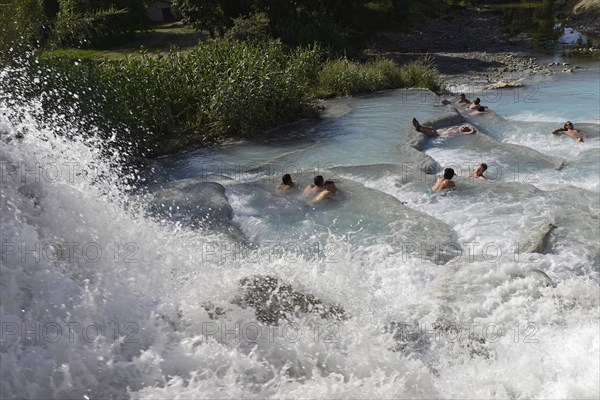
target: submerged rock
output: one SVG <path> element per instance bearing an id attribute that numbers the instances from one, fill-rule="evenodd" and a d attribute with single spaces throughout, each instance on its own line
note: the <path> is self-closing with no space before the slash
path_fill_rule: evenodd
<path id="1" fill-rule="evenodd" d="M 548 246 L 549 240 L 550 235 L 556 226 L 549 222 L 544 222 L 534 233 L 534 234 L 527 238 L 521 249 L 524 253 L 544 253 Z"/>
<path id="2" fill-rule="evenodd" d="M 532 269 L 528 271 L 529 275 L 535 277 L 540 280 L 543 285 L 547 287 L 551 286 L 552 287 L 556 287 L 557 285 L 545 272 L 539 269 Z"/>
<path id="3" fill-rule="evenodd" d="M 400 322 L 390 322 L 383 331 L 391 334 L 395 344 L 389 350 L 406 354 L 411 356 L 424 357 L 433 349 L 441 345 L 447 347 L 447 351 L 457 354 L 465 354 L 471 358 L 479 358 L 488 359 L 492 357 L 492 352 L 487 341 L 487 332 L 471 332 L 472 328 L 455 320 L 438 319 L 430 325 L 424 322 L 414 322 L 410 323 Z M 492 337 L 492 342 L 497 338 Z"/>
<path id="4" fill-rule="evenodd" d="M 254 308 L 257 319 L 266 324 L 276 325 L 280 319 L 288 320 L 293 316 L 312 313 L 326 319 L 347 320 L 347 315 L 341 306 L 325 304 L 313 295 L 294 290 L 291 285 L 287 284 L 275 277 L 267 275 L 256 275 L 240 279 L 240 294 L 232 302 L 243 308 L 250 307 Z"/>
<path id="5" fill-rule="evenodd" d="M 150 211 L 161 217 L 177 221 L 189 226 L 200 228 L 213 229 L 227 234 L 241 243 L 247 243 L 247 239 L 238 227 L 232 222 L 233 210 L 225 193 L 225 189 L 221 184 L 214 182 L 199 181 L 198 179 L 184 179 L 184 180 L 168 183 L 153 194 L 150 203 Z"/>

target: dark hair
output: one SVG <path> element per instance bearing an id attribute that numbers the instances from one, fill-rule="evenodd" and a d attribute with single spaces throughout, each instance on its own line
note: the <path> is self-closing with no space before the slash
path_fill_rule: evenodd
<path id="1" fill-rule="evenodd" d="M 455 174 L 454 170 L 451 168 L 446 168 L 443 175 L 444 179 L 452 179 Z"/>
<path id="2" fill-rule="evenodd" d="M 464 98 L 465 96 L 464 92 L 463 94 L 462 92 L 460 95 L 461 98 Z"/>
<path id="3" fill-rule="evenodd" d="M 319 187 L 322 187 L 324 184 L 324 180 L 323 176 L 319 175 L 314 177 L 314 184 Z"/>
<path id="4" fill-rule="evenodd" d="M 488 167 L 486 163 L 483 163 L 479 164 L 483 167 L 483 171 L 487 170 Z"/>
<path id="5" fill-rule="evenodd" d="M 473 103 L 477 105 L 479 105 L 481 100 L 480 99 L 478 96 L 474 101 Z"/>
<path id="6" fill-rule="evenodd" d="M 324 184 L 324 186 L 328 186 L 333 185 L 336 183 L 333 181 L 327 180 L 329 181 L 325 181 Z"/>
<path id="7" fill-rule="evenodd" d="M 483 106 L 478 106 L 476 110 L 480 112 L 484 112 L 485 111 L 487 107 Z"/>
<path id="8" fill-rule="evenodd" d="M 572 122 L 568 121 L 564 124 L 563 129 L 567 129 L 567 125 L 573 125 Z"/>
<path id="9" fill-rule="evenodd" d="M 284 176 L 283 174 L 282 180 L 283 184 L 287 184 L 286 185 L 291 182 L 292 182 L 292 179 L 290 174 L 285 174 Z"/>

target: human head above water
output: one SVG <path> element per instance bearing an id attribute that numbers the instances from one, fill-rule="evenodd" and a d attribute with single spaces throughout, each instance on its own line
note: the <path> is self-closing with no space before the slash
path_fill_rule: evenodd
<path id="1" fill-rule="evenodd" d="M 568 129 L 570 128 L 568 127 L 573 128 L 573 123 L 569 121 L 567 121 L 564 125 L 564 129 Z"/>
<path id="2" fill-rule="evenodd" d="M 481 100 L 480 99 L 478 96 L 474 101 L 473 103 L 476 105 L 479 105 Z"/>
<path id="3" fill-rule="evenodd" d="M 324 183 L 324 179 L 323 176 L 319 175 L 314 177 L 314 184 L 319 187 L 323 187 Z"/>
<path id="4" fill-rule="evenodd" d="M 478 176 L 482 176 L 485 171 L 486 171 L 488 167 L 487 164 L 483 163 L 482 163 L 478 165 L 475 171 L 475 175 Z"/>
<path id="5" fill-rule="evenodd" d="M 465 94 L 463 93 L 460 94 L 460 99 L 463 100 L 461 99 L 465 99 Z"/>
<path id="6" fill-rule="evenodd" d="M 452 179 L 455 174 L 454 170 L 451 168 L 446 168 L 443 175 L 444 179 L 448 179 L 448 180 Z"/>
<path id="7" fill-rule="evenodd" d="M 291 175 L 289 174 L 285 174 L 284 176 L 283 174 L 282 180 L 283 184 L 287 185 L 291 183 L 292 181 Z"/>
<path id="8" fill-rule="evenodd" d="M 324 188 L 330 191 L 335 191 L 336 189 L 335 182 L 333 181 L 329 181 L 329 180 L 324 182 Z"/>

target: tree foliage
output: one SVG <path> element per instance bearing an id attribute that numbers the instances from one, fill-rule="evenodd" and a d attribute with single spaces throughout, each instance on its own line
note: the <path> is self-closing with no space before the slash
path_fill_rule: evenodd
<path id="1" fill-rule="evenodd" d="M 375 32 L 383 30 L 393 31 L 405 28 L 407 22 L 418 19 L 423 13 L 434 14 L 436 8 L 432 4 L 443 3 L 443 0 L 426 0 L 420 1 L 408 0 L 245 0 L 175 0 L 174 4 L 182 14 L 186 22 L 197 29 L 205 30 L 212 34 L 223 34 L 237 21 L 236 28 L 239 32 L 240 24 L 253 23 L 252 14 L 257 13 L 265 16 L 269 23 L 268 30 L 274 36 L 280 38 L 289 45 L 306 45 L 316 42 L 339 49 L 351 47 Z"/>
<path id="2" fill-rule="evenodd" d="M 88 45 L 100 45 L 122 34 L 146 27 L 149 23 L 146 12 L 146 0 L 0 0 L 0 49 L 5 49 L 20 44 L 28 45 L 35 44 L 46 44 L 83 46 Z"/>

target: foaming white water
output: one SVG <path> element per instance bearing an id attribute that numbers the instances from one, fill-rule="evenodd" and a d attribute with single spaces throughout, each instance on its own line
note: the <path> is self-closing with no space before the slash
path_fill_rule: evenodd
<path id="1" fill-rule="evenodd" d="M 135 198 L 128 198 L 118 174 L 110 170 L 111 160 L 103 159 L 95 140 L 65 140 L 42 131 L 31 121 L 25 136 L 2 145 L 3 177 L 2 244 L 2 396 L 37 398 L 192 396 L 221 397 L 290 397 L 302 392 L 322 396 L 347 397 L 361 385 L 365 398 L 376 391 L 382 396 L 439 397 L 422 362 L 401 358 L 388 350 L 391 338 L 378 332 L 379 321 L 363 327 L 359 318 L 351 322 L 349 333 L 343 335 L 336 324 L 330 341 L 324 341 L 323 321 L 299 320 L 296 326 L 301 337 L 273 326 L 271 337 L 259 345 L 239 333 L 239 326 L 258 326 L 254 312 L 231 305 L 239 279 L 259 272 L 285 277 L 289 282 L 328 301 L 344 304 L 347 311 L 359 315 L 370 308 L 371 276 L 362 267 L 373 253 L 366 249 L 355 264 L 347 251 L 334 260 L 288 262 L 292 257 L 264 257 L 233 260 L 205 250 L 205 245 L 232 246 L 231 240 L 148 219 Z M 69 166 L 75 161 L 79 167 L 105 172 L 91 177 L 77 174 L 61 179 L 47 179 L 44 173 L 25 175 L 23 171 Z M 208 302 L 228 308 L 227 318 L 217 323 L 229 332 L 206 334 L 204 327 L 214 325 L 203 305 Z M 103 175 L 109 179 L 93 179 Z"/>
<path id="2" fill-rule="evenodd" d="M 513 121 L 536 122 L 553 122 L 560 123 L 569 120 L 569 115 L 563 115 L 549 114 L 537 112 L 529 111 L 524 111 L 506 118 Z M 596 121 L 581 121 L 584 122 L 598 123 L 597 119 Z"/>
<path id="3" fill-rule="evenodd" d="M 600 395 L 598 325 L 598 193 L 561 186 L 546 192 L 524 182 L 472 182 L 464 177 L 457 183 L 465 190 L 433 195 L 427 191 L 434 178 L 427 176 L 407 182 L 396 174 L 337 174 L 408 203 L 406 207 L 434 217 L 455 231 L 464 255 L 444 267 L 406 249 L 414 244 L 432 247 L 437 243 L 416 243 L 408 228 L 419 223 L 425 232 L 436 224 L 429 220 L 385 221 L 394 202 L 341 179 L 340 189 L 355 209 L 326 208 L 300 218 L 267 190 L 247 189 L 262 174 L 256 173 L 225 183 L 235 215 L 246 233 L 256 233 L 257 248 L 249 250 L 225 235 L 192 229 L 170 219 L 148 216 L 145 196 L 130 195 L 122 173 L 116 169 L 120 155 L 108 156 L 96 138 L 66 140 L 52 131 L 52 121 L 41 121 L 48 129 L 42 129 L 25 106 L 20 126 L 12 121 L 2 123 L 14 140 L 2 142 L 2 250 L 0 292 L 2 398 L 47 398 L 111 397 L 120 398 L 593 398 Z M 243 309 L 233 303 L 240 279 L 257 274 L 277 276 L 301 292 L 313 294 L 327 304 L 340 304 L 348 315 L 347 320 L 329 321 L 309 314 L 275 326 L 260 323 L 252 308 Z M 557 225 L 549 254 L 517 254 L 511 245 L 529 235 L 538 223 L 548 220 Z M 372 157 L 382 145 L 392 157 L 393 132 L 382 140 L 357 139 L 335 152 L 338 165 L 360 145 L 373 147 L 362 153 Z M 292 240 L 310 243 L 317 238 L 330 247 L 307 258 L 284 246 Z M 365 216 L 360 234 L 349 238 L 339 232 L 352 213 Z M 367 114 L 349 114 L 357 136 L 367 132 L 374 110 L 365 106 Z M 315 154 L 310 152 L 304 164 L 295 151 L 287 157 L 300 169 L 314 166 Z M 344 146 L 344 140 L 323 141 L 326 150 Z M 277 232 L 259 231 L 273 221 L 279 222 L 279 242 Z M 210 317 L 211 305 L 226 310 L 218 320 Z M 246 148 L 245 157 L 256 163 L 261 156 Z M 229 149 L 223 160 L 240 160 L 239 154 Z M 549 285 L 535 269 L 543 271 L 557 286 Z M 335 213 L 348 216 L 346 221 L 327 219 Z M 25 129 L 22 139 L 14 139 L 14 133 Z M 338 129 L 344 132 L 345 120 L 338 120 Z M 179 164 L 181 169 L 189 168 L 193 161 Z M 443 149 L 433 156 L 443 158 Z"/>

